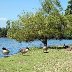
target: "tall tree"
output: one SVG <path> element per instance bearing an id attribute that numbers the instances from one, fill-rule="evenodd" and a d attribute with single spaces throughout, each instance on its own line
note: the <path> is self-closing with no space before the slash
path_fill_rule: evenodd
<path id="1" fill-rule="evenodd" d="M 47 39 L 54 38 L 58 38 L 56 37 L 60 38 L 61 37 L 63 33 L 61 33 L 65 31 L 63 29 L 65 24 L 67 24 L 65 17 L 61 16 L 59 13 L 59 12 L 58 8 L 62 8 L 61 7 L 59 0 L 43 0 L 42 5 L 44 11 L 39 11 L 34 14 L 28 13 L 25 14 L 25 13 L 19 16 L 20 26 L 19 25 L 18 22 L 14 22 L 11 28 L 8 32 L 7 36 L 11 38 L 14 38 L 20 41 L 29 41 L 37 39 L 41 40 L 44 44 L 46 47 L 47 45 Z M 22 28 L 21 26 L 22 24 L 23 26 Z M 46 13 L 44 13 L 45 10 Z M 47 13 L 49 14 L 46 14 Z"/>
<path id="2" fill-rule="evenodd" d="M 5 23 L 7 24 L 6 27 L 8 30 L 10 27 L 10 20 L 9 20 Z"/>
<path id="3" fill-rule="evenodd" d="M 42 8 L 45 12 L 49 14 L 50 13 L 56 10 L 60 10 L 58 11 L 62 10 L 62 8 L 59 0 L 40 0 L 42 7 Z"/>
<path id="4" fill-rule="evenodd" d="M 66 37 L 66 38 L 71 39 L 72 39 L 72 15 L 68 15 L 64 16 L 67 18 L 68 23 L 66 29 L 64 33 Z"/>
<path id="5" fill-rule="evenodd" d="M 43 43 L 43 44 L 47 46 L 47 39 L 54 38 L 62 38 L 63 33 L 61 32 L 64 32 L 65 28 L 65 26 L 67 23 L 67 21 L 65 17 L 59 14 L 59 12 L 55 12 L 57 11 L 51 13 L 50 15 L 46 16 L 41 12 L 39 12 L 41 11 L 37 12 L 34 14 L 29 14 L 29 13 L 19 16 L 19 19 L 20 23 L 17 21 L 12 22 L 12 26 L 8 31 L 7 36 L 11 38 L 14 38 L 20 41 L 31 41 L 37 39 L 41 40 Z"/>
<path id="6" fill-rule="evenodd" d="M 7 33 L 7 29 L 5 28 L 0 28 L 0 37 L 6 37 Z"/>
<path id="7" fill-rule="evenodd" d="M 65 11 L 65 15 L 67 15 L 72 14 L 72 0 L 69 0 L 68 3 L 67 9 Z"/>

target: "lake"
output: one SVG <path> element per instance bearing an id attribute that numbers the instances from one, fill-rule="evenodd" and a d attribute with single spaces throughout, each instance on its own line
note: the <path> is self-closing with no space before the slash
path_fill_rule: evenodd
<path id="1" fill-rule="evenodd" d="M 5 47 L 10 50 L 10 55 L 16 54 L 19 50 L 20 48 L 27 47 L 38 47 L 43 46 L 43 43 L 41 41 L 37 40 L 30 42 L 26 43 L 28 42 L 22 42 L 24 41 L 20 42 L 19 42 L 13 39 L 5 38 L 0 38 L 0 57 L 3 57 L 2 51 L 2 47 Z M 61 40 L 55 40 L 52 39 L 48 40 L 48 44 L 47 42 L 48 46 L 59 46 L 64 44 L 69 45 L 71 45 L 72 44 L 72 40 L 63 40 L 65 39 Z"/>

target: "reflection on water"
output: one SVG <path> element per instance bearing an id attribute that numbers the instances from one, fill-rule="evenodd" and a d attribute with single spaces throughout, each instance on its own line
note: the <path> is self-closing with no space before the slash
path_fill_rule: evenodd
<path id="1" fill-rule="evenodd" d="M 21 43 L 13 39 L 4 38 L 0 38 L 0 57 L 3 57 L 2 51 L 2 47 L 5 47 L 10 50 L 10 55 L 15 54 L 19 51 L 20 48 L 27 47 L 38 47 L 43 46 L 42 42 L 38 40 L 36 40 L 32 42 L 27 42 L 29 43 L 25 42 L 21 42 Z M 66 44 L 67 45 L 71 45 L 72 44 L 72 40 L 54 40 L 50 39 L 52 40 L 48 40 L 48 46 L 54 46 Z"/>

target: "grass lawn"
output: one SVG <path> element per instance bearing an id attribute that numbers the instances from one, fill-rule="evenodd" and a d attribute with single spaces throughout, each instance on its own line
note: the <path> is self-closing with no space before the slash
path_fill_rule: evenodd
<path id="1" fill-rule="evenodd" d="M 63 49 L 58 49 L 60 50 L 54 49 L 50 49 L 49 48 L 48 53 L 43 53 L 42 49 L 32 48 L 31 49 L 28 53 L 27 53 L 24 55 L 23 55 L 19 53 L 10 57 L 4 58 L 0 58 L 0 72 L 72 72 L 72 52 L 71 51 L 67 51 Z"/>

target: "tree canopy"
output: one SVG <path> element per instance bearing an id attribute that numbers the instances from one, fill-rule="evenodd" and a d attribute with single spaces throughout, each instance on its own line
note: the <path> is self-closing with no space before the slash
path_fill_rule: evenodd
<path id="1" fill-rule="evenodd" d="M 72 38 L 72 15 L 64 15 L 60 13 L 61 6 L 59 0 L 42 0 L 41 5 L 42 3 L 42 9 L 36 12 L 37 13 L 32 13 L 24 12 L 21 14 L 19 16 L 18 20 L 13 21 L 9 22 L 8 20 L 7 24 L 8 22 L 8 26 L 11 25 L 8 30 L 7 35 L 9 38 L 13 38 L 19 41 L 31 41 L 37 39 L 41 40 L 44 44 L 45 45 L 47 46 L 47 39 L 61 39 L 68 38 Z"/>
<path id="2" fill-rule="evenodd" d="M 65 15 L 67 15 L 72 14 L 72 0 L 69 0 L 68 3 L 68 5 L 65 11 Z"/>
<path id="3" fill-rule="evenodd" d="M 40 0 L 42 7 L 42 8 L 45 12 L 49 14 L 50 13 L 56 10 L 61 11 L 62 9 L 61 5 L 59 0 Z"/>

